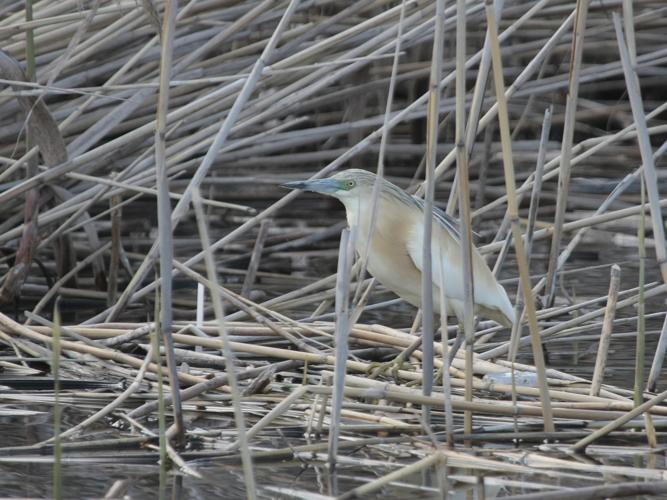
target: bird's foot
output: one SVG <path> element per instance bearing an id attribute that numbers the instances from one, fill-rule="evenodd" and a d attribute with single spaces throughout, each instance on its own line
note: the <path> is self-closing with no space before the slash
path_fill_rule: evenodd
<path id="1" fill-rule="evenodd" d="M 414 370 L 414 366 L 403 359 L 398 357 L 391 361 L 383 363 L 372 363 L 368 370 L 369 378 L 376 379 L 380 376 L 390 373 L 393 379 L 398 382 L 398 372 L 401 370 Z"/>
<path id="2" fill-rule="evenodd" d="M 434 383 L 437 385 L 442 385 L 444 384 L 443 379 L 443 367 L 440 367 L 435 374 L 434 379 Z"/>

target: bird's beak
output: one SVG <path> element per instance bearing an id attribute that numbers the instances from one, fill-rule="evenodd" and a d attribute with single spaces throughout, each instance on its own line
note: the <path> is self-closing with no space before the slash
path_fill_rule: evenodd
<path id="1" fill-rule="evenodd" d="M 281 185 L 281 187 L 292 189 L 296 189 L 326 194 L 332 194 L 340 189 L 340 184 L 338 180 L 330 178 L 324 179 L 288 182 Z"/>

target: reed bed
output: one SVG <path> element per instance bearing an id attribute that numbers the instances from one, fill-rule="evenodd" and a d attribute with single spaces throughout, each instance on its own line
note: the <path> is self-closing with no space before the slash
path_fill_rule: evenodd
<path id="1" fill-rule="evenodd" d="M 225 491 L 209 474 L 222 470 L 235 477 L 232 497 L 347 498 L 379 496 L 441 498 L 464 491 L 476 498 L 596 498 L 667 493 L 664 456 L 667 421 L 667 394 L 661 376 L 667 336 L 664 308 L 667 273 L 664 227 L 665 87 L 667 10 L 661 1 L 434 1 L 430 0 L 133 2 L 131 0 L 5 2 L 0 8 L 0 215 L 0 415 L 10 419 L 0 451 L 0 469 L 31 463 L 53 464 L 53 484 L 0 484 L 10 495 L 71 497 L 74 485 L 63 479 L 74 466 L 159 465 L 158 496 L 189 494 L 206 484 Z M 421 314 L 376 284 L 353 253 L 341 206 L 332 200 L 280 189 L 280 183 L 325 175 L 346 167 L 367 168 L 470 223 L 462 244 L 476 244 L 509 291 L 522 322 L 512 331 L 472 318 L 472 290 L 466 290 L 465 347 L 445 368 L 458 329 L 432 316 L 433 296 Z M 119 497 L 137 487 L 130 478 L 114 482 L 115 473 L 98 479 L 95 496 Z M 22 429 L 44 414 L 48 417 L 36 436 L 25 436 Z"/>

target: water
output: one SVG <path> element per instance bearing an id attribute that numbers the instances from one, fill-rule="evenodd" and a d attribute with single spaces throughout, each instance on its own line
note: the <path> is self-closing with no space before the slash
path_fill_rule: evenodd
<path id="1" fill-rule="evenodd" d="M 112 450 L 90 454 L 67 454 L 63 466 L 64 498 L 98 498 L 104 495 L 116 481 L 124 481 L 127 495 L 133 498 L 157 498 L 161 490 L 159 469 L 156 452 Z M 302 460 L 256 462 L 255 470 L 259 493 L 261 498 L 295 498 L 307 491 L 315 495 L 327 495 L 348 490 L 394 469 L 389 467 L 364 468 L 352 465 L 342 465 L 334 478 L 320 461 Z M 559 296 L 562 301 L 563 290 L 577 302 L 607 294 L 609 267 L 580 270 L 589 266 L 621 263 L 622 273 L 621 290 L 638 286 L 637 248 L 614 246 L 612 250 L 598 241 L 581 244 L 567 268 L 580 271 L 565 274 Z M 171 472 L 162 488 L 164 498 L 244 498 L 244 481 L 240 466 L 208 460 L 198 460 L 193 465 L 203 478 L 199 479 Z M 50 454 L 38 457 L 31 455 L 22 461 L 19 452 L 13 452 L 10 458 L 0 457 L 0 495 L 37 498 L 50 496 L 52 489 L 52 458 Z M 592 326 L 577 334 L 579 340 L 553 338 L 544 343 L 549 367 L 590 378 L 595 364 L 599 326 Z M 14 407 L 42 411 L 39 415 L 0 417 L 0 432 L 3 447 L 29 445 L 48 439 L 52 434 L 50 405 L 14 403 Z M 614 328 L 604 382 L 631 389 L 633 384 L 636 322 L 632 320 Z M 404 479 L 404 486 L 387 488 L 380 496 L 387 498 L 436 498 L 437 489 L 432 478 L 428 481 L 418 475 Z M 596 457 L 597 463 L 645 468 L 660 468 L 665 466 L 665 455 L 642 452 L 634 457 L 619 450 L 614 453 Z M 364 315 L 363 321 L 379 320 L 398 327 L 409 327 L 414 311 L 410 306 L 401 306 L 390 311 Z M 657 316 L 647 320 L 646 375 L 649 369 L 663 319 Z M 88 411 L 67 406 L 63 418 L 63 429 L 74 425 L 88 415 Z M 304 444 L 298 432 L 264 444 L 269 447 L 279 448 Z M 544 272 L 546 246 L 542 243 L 536 247 L 536 256 L 533 265 L 535 273 Z M 646 283 L 660 279 L 653 256 L 647 260 Z M 653 313 L 664 310 L 664 297 L 647 301 L 646 312 Z M 521 488 L 504 489 L 499 486 L 487 485 L 487 495 L 492 496 L 509 491 L 520 494 Z M 120 435 L 105 424 L 99 424 L 100 438 Z M 532 364 L 531 349 L 521 349 L 518 361 Z M 634 307 L 618 311 L 617 318 L 627 318 L 636 315 Z M 221 423 L 215 419 L 207 423 L 205 418 L 195 424 L 202 427 L 218 427 Z M 400 457 L 399 463 L 414 463 L 414 457 Z M 513 274 L 514 261 L 509 260 L 505 267 Z M 536 445 L 525 443 L 525 449 L 535 449 Z M 628 442 L 627 452 L 638 442 Z M 507 445 L 493 444 L 494 451 Z M 561 453 L 551 453 L 556 457 L 569 458 Z M 575 487 L 581 481 L 573 480 L 568 484 Z M 659 390 L 663 390 L 666 384 L 659 384 Z"/>

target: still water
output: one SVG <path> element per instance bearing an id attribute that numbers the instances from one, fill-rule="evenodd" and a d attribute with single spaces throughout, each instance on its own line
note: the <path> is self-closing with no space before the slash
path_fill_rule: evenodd
<path id="1" fill-rule="evenodd" d="M 90 454 L 67 453 L 63 462 L 63 485 L 65 498 L 99 498 L 104 496 L 117 481 L 123 481 L 121 490 L 130 498 L 158 498 L 160 491 L 160 473 L 156 452 L 120 450 Z M 337 491 L 342 493 L 391 470 L 386 468 L 365 469 L 349 465 L 341 465 L 334 479 L 320 461 L 298 461 L 255 463 L 255 470 L 258 492 L 262 498 L 302 498 L 305 491 L 310 493 L 314 499 Z M 612 255 L 599 245 L 581 245 L 569 269 L 584 269 L 564 276 L 562 290 L 575 302 L 607 294 L 608 268 L 585 269 L 589 266 L 620 262 L 623 271 L 621 290 L 636 287 L 638 276 L 636 249 L 616 249 Z M 239 466 L 219 463 L 214 460 L 196 460 L 192 465 L 202 475 L 201 479 L 170 472 L 163 483 L 162 495 L 166 498 L 208 499 L 213 498 L 244 498 L 243 474 Z M 44 498 L 52 495 L 52 459 L 50 455 L 21 457 L 21 452 L 17 450 L 0 457 L 0 495 L 6 497 Z M 590 378 L 595 361 L 599 326 L 577 334 L 578 339 L 553 339 L 545 343 L 549 367 Z M 0 432 L 3 447 L 30 445 L 50 438 L 52 429 L 51 406 L 13 402 L 5 407 L 35 410 L 38 414 L 25 416 L 0 416 Z M 636 320 L 617 325 L 611 345 L 605 382 L 631 389 L 633 380 Z M 404 498 L 407 493 L 414 498 L 435 498 L 438 493 L 431 478 L 414 477 L 400 487 L 384 490 L 382 496 L 386 498 Z M 664 454 L 619 455 L 604 457 L 604 463 L 660 468 L 665 466 Z M 663 318 L 653 317 L 647 320 L 646 375 L 650 365 Z M 413 312 L 409 307 L 401 307 L 390 316 L 382 312 L 382 320 L 401 327 L 409 325 Z M 88 412 L 65 406 L 63 428 L 68 428 L 87 416 Z M 265 445 L 278 448 L 303 444 L 303 440 L 296 432 Z M 486 491 L 487 497 L 522 492 L 521 488 L 506 489 L 489 485 Z M 664 297 L 647 302 L 647 314 L 664 311 Z M 647 283 L 660 278 L 653 260 L 647 262 Z M 100 426 L 98 439 L 119 436 L 104 426 Z M 519 362 L 532 363 L 532 358 L 529 348 L 521 350 Z M 617 318 L 632 317 L 636 314 L 635 308 L 619 311 Z M 372 322 L 374 314 L 361 319 Z M 538 445 L 525 443 L 527 449 Z M 663 390 L 666 384 L 660 384 L 658 389 Z"/>

